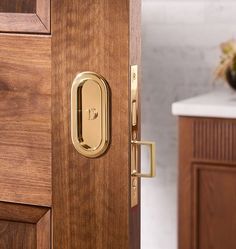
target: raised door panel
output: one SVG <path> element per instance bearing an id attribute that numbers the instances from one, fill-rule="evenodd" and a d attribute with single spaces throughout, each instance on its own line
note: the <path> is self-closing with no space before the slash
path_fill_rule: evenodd
<path id="1" fill-rule="evenodd" d="M 34 13 L 36 10 L 36 1 L 34 0 L 1 0 L 0 7 L 0 12 L 13 13 Z"/>
<path id="2" fill-rule="evenodd" d="M 10 0 L 12 1 L 6 0 L 1 0 L 0 5 L 0 32 L 12 32 L 35 33 L 50 33 L 50 0 Z"/>
<path id="3" fill-rule="evenodd" d="M 236 249 L 236 239 L 235 241 L 236 228 L 236 169 L 231 167 L 210 165 L 199 165 L 194 165 L 195 171 L 194 177 L 195 193 L 195 203 L 194 207 L 196 216 L 195 217 L 194 225 L 195 237 L 195 249 L 208 249 L 210 248 L 219 249 L 225 248 L 230 249 Z"/>
<path id="4" fill-rule="evenodd" d="M 28 223 L 24 223 L 8 221 L 0 220 L 0 248 L 3 249 L 36 249 L 36 234 L 35 225 Z"/>
<path id="5" fill-rule="evenodd" d="M 50 38 L 46 37 L 5 35 L 1 34 L 0 39 L 0 141 L 0 201 L 5 201 L 38 205 L 51 206 L 51 57 L 51 45 Z"/>
<path id="6" fill-rule="evenodd" d="M 30 206 L 14 204 L 0 202 L 0 248 L 3 249 L 50 249 L 50 210 L 46 208 L 42 208 Z"/>

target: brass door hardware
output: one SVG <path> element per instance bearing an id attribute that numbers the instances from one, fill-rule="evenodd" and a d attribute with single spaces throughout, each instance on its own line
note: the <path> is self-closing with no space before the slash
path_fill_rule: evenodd
<path id="1" fill-rule="evenodd" d="M 140 173 L 139 174 L 138 169 L 133 169 L 133 171 L 131 173 L 132 176 L 142 177 L 147 178 L 151 178 L 156 176 L 156 167 L 155 163 L 156 160 L 155 155 L 156 147 L 154 142 L 148 141 L 131 141 L 131 142 L 134 146 L 143 145 L 149 146 L 150 150 L 150 172 L 148 173 Z M 139 151 L 136 147 L 135 150 L 135 151 Z"/>
<path id="2" fill-rule="evenodd" d="M 102 155 L 107 149 L 109 145 L 110 139 L 110 89 L 108 84 L 104 77 L 93 72 L 84 72 L 77 75 L 74 80 L 72 85 L 71 92 L 71 136 L 73 144 L 76 150 L 83 155 L 90 158 L 94 158 Z"/>
<path id="3" fill-rule="evenodd" d="M 138 96 L 139 98 L 138 89 L 138 66 L 134 64 L 131 68 L 131 118 L 130 116 L 131 122 L 131 127 L 132 125 L 131 132 L 131 207 L 135 207 L 139 202 L 138 198 L 139 188 L 138 179 L 141 177 L 150 178 L 155 177 L 156 173 L 155 156 L 156 150 L 154 142 L 146 141 L 138 141 L 139 124 L 138 109 Z M 140 149 L 141 145 L 149 146 L 150 150 L 150 173 L 139 173 Z"/>

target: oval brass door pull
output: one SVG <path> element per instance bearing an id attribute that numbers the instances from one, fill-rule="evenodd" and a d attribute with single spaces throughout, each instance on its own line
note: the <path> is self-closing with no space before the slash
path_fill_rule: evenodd
<path id="1" fill-rule="evenodd" d="M 83 155 L 90 158 L 94 158 L 102 155 L 107 149 L 109 145 L 110 139 L 110 89 L 108 84 L 104 77 L 93 72 L 84 72 L 77 75 L 73 82 L 71 90 L 71 136 L 73 144 L 77 151 Z"/>

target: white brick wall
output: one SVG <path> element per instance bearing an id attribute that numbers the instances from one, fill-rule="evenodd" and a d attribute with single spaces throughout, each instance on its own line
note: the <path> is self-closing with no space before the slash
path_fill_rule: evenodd
<path id="1" fill-rule="evenodd" d="M 236 36 L 236 0 L 207 0 L 203 1 L 197 0 L 187 0 L 183 1 L 175 0 L 160 1 L 156 0 L 143 0 L 143 82 L 142 97 L 142 139 L 157 140 L 157 178 L 152 180 L 142 180 L 142 249 L 177 249 L 177 243 L 177 164 L 177 119 L 171 116 L 171 103 L 175 101 L 211 90 L 214 86 L 212 84 L 212 75 L 219 58 L 219 51 L 218 46 L 221 42 Z M 143 152 L 143 166 L 148 164 L 147 153 Z"/>

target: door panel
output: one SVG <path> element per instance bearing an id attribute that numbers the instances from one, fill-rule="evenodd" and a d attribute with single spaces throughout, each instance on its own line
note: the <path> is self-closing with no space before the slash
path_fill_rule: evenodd
<path id="1" fill-rule="evenodd" d="M 15 249 L 31 249 L 35 248 L 36 242 L 36 235 L 35 226 L 31 224 L 27 223 L 25 223 L 6 221 L 2 220 L 1 222 L 0 220 L 0 236 L 1 240 L 0 241 L 0 245 L 2 249 L 6 249 L 10 248 Z"/>
<path id="2" fill-rule="evenodd" d="M 0 202 L 0 248 L 3 249 L 50 249 L 50 210 L 47 208 L 41 208 L 30 206 L 14 204 Z"/>
<path id="3" fill-rule="evenodd" d="M 1 0 L 0 7 L 0 12 L 13 13 L 35 13 L 36 9 L 36 0 L 10 0 L 12 1 L 6 0 Z"/>
<path id="4" fill-rule="evenodd" d="M 7 35 L 1 34 L 0 39 L 0 138 L 0 200 L 50 206 L 51 204 L 51 60 L 50 56 L 51 46 L 50 39 L 46 37 Z"/>
<path id="5" fill-rule="evenodd" d="M 0 5 L 0 32 L 8 32 L 41 33 L 50 33 L 50 0 L 1 0 Z"/>
<path id="6" fill-rule="evenodd" d="M 236 169 L 231 167 L 216 165 L 218 166 L 210 165 L 199 165 L 195 165 L 195 171 L 194 180 L 195 184 L 196 206 L 195 205 L 196 213 L 195 226 L 197 234 L 196 235 L 196 248 L 207 249 L 212 247 L 216 249 L 227 248 L 236 248 L 235 233 L 236 235 L 236 216 L 235 212 L 236 208 Z"/>
<path id="7" fill-rule="evenodd" d="M 64 1 L 52 0 L 52 70 L 53 79 L 52 84 L 53 92 L 52 119 L 53 129 L 53 201 L 53 242 L 55 248 L 75 249 L 119 249 L 138 248 L 139 241 L 134 246 L 135 240 L 140 241 L 138 235 L 131 240 L 131 224 L 136 225 L 136 231 L 139 230 L 139 221 L 133 222 L 134 218 L 138 216 L 138 209 L 131 217 L 130 198 L 130 133 L 129 84 L 131 49 L 131 27 L 130 23 L 131 17 L 130 9 L 139 7 L 138 1 L 132 2 L 125 0 L 115 1 L 107 0 L 101 1 L 97 0 L 83 1 Z M 89 159 L 79 154 L 72 145 L 70 130 L 70 93 L 72 82 L 78 72 L 91 71 L 104 75 L 110 86 L 112 98 L 112 123 L 111 127 L 112 141 L 110 147 L 106 154 L 97 159 Z M 139 55 L 132 55 L 132 63 L 138 64 Z M 133 48 L 133 53 L 140 53 Z M 69 28 L 65 28 L 66 22 Z M 137 42 L 140 38 L 136 36 Z"/>

